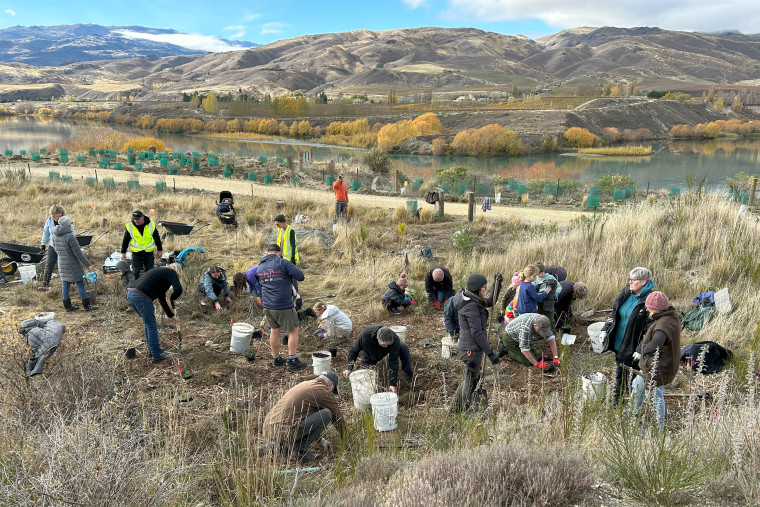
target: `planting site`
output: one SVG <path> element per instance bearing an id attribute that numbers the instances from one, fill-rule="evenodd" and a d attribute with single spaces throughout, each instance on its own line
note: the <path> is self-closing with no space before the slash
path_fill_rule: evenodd
<path id="1" fill-rule="evenodd" d="M 334 220 L 335 194 L 319 180 L 300 173 L 298 185 L 221 178 L 221 169 L 166 178 L 146 172 L 140 175 L 141 186 L 128 186 L 132 172 L 100 168 L 97 181 L 89 181 L 91 168 L 66 168 L 70 183 L 48 176 L 56 168 L 42 161 L 3 164 L 0 182 L 0 246 L 5 283 L 0 284 L 0 411 L 5 437 L 0 444 L 0 503 L 7 505 L 438 505 L 757 505 L 760 501 L 760 429 L 759 350 L 760 226 L 757 211 L 713 194 L 652 195 L 590 211 L 578 206 L 495 204 L 484 212 L 478 202 L 470 222 L 467 202 L 446 202 L 443 217 L 421 198 L 416 217 L 398 192 L 348 192 L 347 220 Z M 654 290 L 663 292 L 679 317 L 694 308 L 697 294 L 728 289 L 730 309 L 716 294 L 716 309 L 699 330 L 682 329 L 679 348 L 708 340 L 732 352 L 718 371 L 707 372 L 705 350 L 698 348 L 694 361 L 677 361 L 675 378 L 664 387 L 664 428 L 658 427 L 659 410 L 650 395 L 636 416 L 625 383 L 615 404 L 616 353 L 596 351 L 593 324 L 614 317 L 615 298 L 630 283 L 636 266 L 650 270 Z M 297 355 L 307 368 L 273 365 L 267 320 L 254 292 L 233 290 L 233 275 L 257 266 L 277 237 L 278 214 L 295 230 L 303 280 L 297 284 L 304 310 L 320 302 L 339 307 L 354 325 L 346 340 L 319 336 L 320 319 L 305 314 L 300 322 Z M 571 317 L 555 330 L 559 366 L 550 373 L 497 353 L 505 331 L 502 297 L 514 274 L 538 262 L 566 268 L 568 280 L 588 286 L 587 297 L 573 301 Z M 488 397 L 459 412 L 450 410 L 465 371 L 456 346 L 446 358 L 444 309 L 427 300 L 424 277 L 439 265 L 450 271 L 454 290 L 478 291 L 471 274 L 483 274 L 489 294 L 497 273 L 504 275 L 501 291 L 484 327 L 498 362 L 485 360 L 480 385 Z M 155 225 L 164 251 L 184 258 L 178 278 L 183 290 L 175 305 L 176 322 L 155 304 L 159 346 L 171 356 L 157 362 L 148 349 L 141 311 L 132 310 L 115 263 L 136 209 Z M 313 378 L 312 353 L 336 349 L 329 368 L 337 374 L 340 425 L 334 420 L 309 448 L 309 461 L 278 454 L 263 431 L 266 416 L 289 389 Z M 351 381 L 343 376 L 351 346 L 363 328 L 376 324 L 404 328 L 414 378 L 399 371 L 396 428 L 380 431 L 374 410 L 357 409 Z M 65 311 L 59 268 L 47 287 L 42 283 L 45 261 L 24 258 L 16 245 L 37 248 L 52 205 L 62 205 L 77 234 L 98 238 L 81 249 L 98 280 L 85 282 L 91 308 L 86 312 L 73 285 L 69 299 L 80 308 Z M 28 376 L 28 361 L 35 356 L 21 323 L 47 311 L 65 327 L 58 346 L 44 361 L 44 371 Z M 218 308 L 198 290 L 205 273 L 215 265 L 226 269 L 230 302 L 220 292 Z M 406 278 L 408 299 L 396 315 L 381 301 L 390 283 Z M 234 323 L 249 323 L 255 331 L 246 350 L 230 353 Z M 222 190 L 233 195 L 236 225 L 226 225 L 215 215 Z M 387 358 L 375 365 L 378 393 L 393 386 Z M 536 340 L 537 361 L 553 362 L 549 340 Z M 191 225 L 190 234 L 170 230 L 163 222 Z"/>

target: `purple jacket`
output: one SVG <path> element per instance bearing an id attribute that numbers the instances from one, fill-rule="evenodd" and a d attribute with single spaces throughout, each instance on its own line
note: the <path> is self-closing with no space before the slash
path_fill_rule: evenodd
<path id="1" fill-rule="evenodd" d="M 263 305 L 264 309 L 286 309 L 295 307 L 293 299 L 292 286 L 295 282 L 305 280 L 304 273 L 292 263 L 281 258 L 275 254 L 270 254 L 261 258 L 255 276 L 261 287 Z"/>
<path id="2" fill-rule="evenodd" d="M 246 280 L 248 284 L 249 288 L 249 294 L 255 294 L 259 297 L 261 297 L 261 287 L 256 278 L 256 274 L 258 269 L 258 265 L 249 269 L 246 273 Z"/>

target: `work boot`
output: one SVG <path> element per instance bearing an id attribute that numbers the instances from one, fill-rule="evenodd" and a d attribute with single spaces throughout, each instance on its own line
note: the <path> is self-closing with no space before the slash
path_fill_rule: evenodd
<path id="1" fill-rule="evenodd" d="M 289 358 L 287 361 L 287 365 L 286 369 L 289 371 L 297 371 L 305 369 L 307 366 L 307 364 L 302 362 L 296 357 L 294 358 Z"/>
<path id="2" fill-rule="evenodd" d="M 165 351 L 160 355 L 152 358 L 152 363 L 156 364 L 161 362 L 172 357 L 174 354 L 171 352 L 167 352 Z"/>
<path id="3" fill-rule="evenodd" d="M 281 356 L 278 355 L 277 357 L 273 358 L 273 366 L 278 367 L 286 364 L 286 360 Z"/>
<path id="4" fill-rule="evenodd" d="M 48 291 L 50 288 L 49 284 L 49 280 L 47 281 L 43 281 L 43 283 L 41 285 L 37 287 L 37 290 L 42 291 Z"/>
<path id="5" fill-rule="evenodd" d="M 90 310 L 95 308 L 95 305 L 91 305 L 90 302 L 90 298 L 88 297 L 86 298 L 82 298 L 82 305 L 85 311 L 90 311 Z"/>
<path id="6" fill-rule="evenodd" d="M 397 308 L 389 308 L 390 313 L 391 313 L 395 315 L 399 315 L 403 312 Z"/>
<path id="7" fill-rule="evenodd" d="M 70 298 L 68 299 L 63 299 L 63 304 L 66 311 L 69 312 L 75 311 L 79 308 L 77 305 L 73 305 Z"/>
<path id="8" fill-rule="evenodd" d="M 500 341 L 498 345 L 497 352 L 499 358 L 503 357 L 508 355 L 508 352 L 506 348 L 501 341 Z"/>

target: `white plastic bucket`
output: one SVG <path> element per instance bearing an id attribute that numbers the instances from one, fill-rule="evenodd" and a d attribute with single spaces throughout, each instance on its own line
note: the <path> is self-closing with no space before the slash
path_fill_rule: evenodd
<path id="1" fill-rule="evenodd" d="M 332 356 L 329 351 L 317 351 L 312 354 L 312 359 L 313 371 L 315 375 L 319 375 L 324 372 L 331 370 L 331 362 Z"/>
<path id="2" fill-rule="evenodd" d="M 371 408 L 371 396 L 375 393 L 376 387 L 376 371 L 367 369 L 361 369 L 351 373 L 349 377 L 355 407 L 359 409 L 367 409 Z"/>
<path id="3" fill-rule="evenodd" d="M 390 330 L 394 332 L 399 338 L 401 342 L 405 342 L 406 334 L 406 326 L 390 326 Z"/>
<path id="4" fill-rule="evenodd" d="M 593 373 L 582 374 L 582 388 L 584 400 L 595 401 L 603 400 L 605 394 L 606 380 L 606 376 L 600 372 L 593 372 Z"/>
<path id="5" fill-rule="evenodd" d="M 444 359 L 448 359 L 451 358 L 451 353 L 453 346 L 454 348 L 454 343 L 452 339 L 448 336 L 441 338 L 441 354 Z"/>
<path id="6" fill-rule="evenodd" d="M 242 354 L 249 349 L 252 335 L 254 330 L 253 326 L 244 322 L 239 322 L 231 325 L 232 332 L 230 346 L 230 353 Z"/>
<path id="7" fill-rule="evenodd" d="M 28 283 L 34 280 L 37 274 L 35 265 L 27 264 L 18 264 L 18 271 L 20 278 L 23 283 Z"/>
<path id="8" fill-rule="evenodd" d="M 590 325 L 589 325 L 587 329 L 590 341 L 591 341 L 593 351 L 597 353 L 602 353 L 604 345 L 600 337 L 600 334 L 606 322 L 596 322 Z"/>
<path id="9" fill-rule="evenodd" d="M 398 397 L 395 393 L 389 392 L 384 392 L 373 394 L 370 399 L 374 418 L 374 426 L 377 431 L 389 431 L 397 429 Z"/>

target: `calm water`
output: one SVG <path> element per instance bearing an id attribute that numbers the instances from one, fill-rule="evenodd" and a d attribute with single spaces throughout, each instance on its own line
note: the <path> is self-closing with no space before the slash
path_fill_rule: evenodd
<path id="1" fill-rule="evenodd" d="M 687 177 L 699 181 L 708 173 L 707 185 L 712 188 L 718 188 L 723 181 L 741 171 L 751 174 L 760 172 L 758 157 L 760 150 L 760 140 L 718 140 L 707 142 L 660 142 L 654 144 L 655 153 L 648 157 L 599 157 L 556 155 L 542 155 L 506 158 L 440 157 L 415 155 L 393 156 L 394 166 L 412 178 L 432 179 L 436 169 L 462 165 L 468 167 L 472 175 L 514 177 L 522 180 L 535 179 L 573 179 L 584 184 L 593 182 L 605 175 L 620 174 L 631 176 L 640 187 L 686 187 Z M 144 132 L 118 127 L 118 129 L 158 137 L 176 151 L 189 152 L 194 151 L 257 158 L 261 156 L 290 157 L 297 160 L 298 152 L 311 150 L 313 161 L 333 160 L 338 164 L 363 154 L 365 150 L 292 142 L 266 142 L 219 139 L 171 134 L 157 136 L 152 132 Z M 10 149 L 17 153 L 23 149 L 30 150 L 58 143 L 75 136 L 83 129 L 102 128 L 103 124 L 83 124 L 15 117 L 0 119 L 0 149 Z"/>

